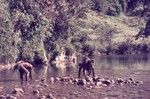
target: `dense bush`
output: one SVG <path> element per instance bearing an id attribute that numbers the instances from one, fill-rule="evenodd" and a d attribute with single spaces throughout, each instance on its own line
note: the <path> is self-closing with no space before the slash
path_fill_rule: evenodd
<path id="1" fill-rule="evenodd" d="M 150 1 L 148 0 L 1 0 L 0 3 L 0 54 L 1 52 L 0 58 L 1 62 L 9 63 L 10 62 L 14 62 L 16 59 L 21 60 L 21 59 L 33 62 L 36 60 L 40 60 L 41 61 L 46 59 L 53 60 L 57 55 L 61 53 L 63 47 L 65 50 L 67 55 L 69 55 L 76 51 L 85 54 L 92 56 L 94 51 L 97 50 L 107 54 L 126 54 L 131 53 L 135 50 L 135 53 L 149 53 L 149 40 L 148 40 L 150 27 L 149 23 Z M 141 24 L 143 28 L 142 33 L 145 37 L 141 38 L 140 37 L 135 40 L 135 36 L 133 37 L 129 35 L 134 33 L 132 32 L 138 32 Z M 142 19 L 147 19 L 143 22 L 148 22 L 144 28 L 144 24 L 140 23 Z M 133 42 L 126 42 L 126 39 L 129 39 Z M 125 30 L 129 28 L 129 34 Z M 133 17 L 138 15 L 138 21 L 136 17 Z M 93 34 L 96 37 L 91 38 Z M 140 39 L 144 39 L 144 42 Z M 37 55 L 34 55 L 36 51 Z M 129 27 L 134 27 L 132 29 Z M 133 34 L 139 34 L 135 33 Z"/>

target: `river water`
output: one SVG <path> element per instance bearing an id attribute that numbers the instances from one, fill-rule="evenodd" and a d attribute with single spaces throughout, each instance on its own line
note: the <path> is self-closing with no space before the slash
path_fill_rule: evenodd
<path id="1" fill-rule="evenodd" d="M 59 95 L 57 96 L 64 95 L 64 93 L 67 97 L 71 97 L 72 96 L 68 94 L 70 91 L 75 92 L 73 91 L 79 92 L 77 91 L 83 92 L 80 98 L 68 98 L 68 99 L 120 99 L 150 99 L 150 94 L 149 96 L 150 90 L 150 56 L 148 55 L 139 55 L 135 56 L 131 55 L 132 56 L 99 56 L 95 57 L 95 67 L 94 65 L 96 75 L 100 77 L 101 78 L 114 80 L 119 77 L 125 80 L 132 78 L 136 81 L 142 81 L 143 83 L 144 84 L 138 86 L 130 85 L 119 86 L 105 87 L 101 87 L 104 89 L 93 89 L 93 94 L 91 90 L 86 90 L 83 88 L 78 86 L 74 87 L 70 87 L 71 85 L 66 86 L 68 87 L 63 87 L 67 85 L 64 85 L 60 84 L 59 86 L 56 82 L 56 84 L 50 84 L 51 87 L 47 87 L 47 89 L 44 88 L 42 92 L 46 92 L 42 94 L 46 94 L 49 90 L 49 92 L 54 91 L 53 93 Z M 74 77 L 77 77 L 78 73 L 78 67 L 76 64 L 75 66 L 62 69 L 58 69 L 54 66 L 49 66 L 42 69 L 33 68 L 33 80 L 29 82 L 29 85 L 25 83 L 22 83 L 27 85 L 23 86 L 22 86 L 20 82 L 18 72 L 14 72 L 11 70 L 4 70 L 0 71 L 0 95 L 12 94 L 11 90 L 16 87 L 20 87 L 24 89 L 25 91 L 24 98 L 18 98 L 21 99 L 34 99 L 36 98 L 31 98 L 32 96 L 32 91 L 34 88 L 34 86 L 38 86 L 40 85 L 36 84 L 42 80 L 39 79 L 46 78 L 48 82 L 50 77 L 54 77 L 65 76 L 70 75 Z M 79 57 L 78 59 L 78 63 L 81 61 Z M 58 90 L 60 89 L 64 91 L 62 91 Z M 108 97 L 109 98 L 104 98 L 104 97 Z M 88 98 L 86 96 L 88 94 Z M 50 88 L 53 88 L 53 90 L 51 89 Z M 70 90 L 69 91 L 69 92 L 66 91 Z M 84 96 L 85 93 L 85 97 Z"/>
<path id="2" fill-rule="evenodd" d="M 125 76 L 124 77 L 129 75 L 132 76 L 132 74 L 136 75 L 142 75 L 143 72 L 147 72 L 150 71 L 150 55 L 132 55 L 128 56 L 97 56 L 94 58 L 95 62 L 95 67 L 94 65 L 96 75 L 103 77 L 121 77 Z M 78 71 L 78 65 L 74 65 L 76 66 L 66 68 L 64 69 L 58 69 L 52 66 L 44 67 L 46 68 L 40 69 L 34 68 L 33 77 L 35 79 L 39 79 L 43 77 L 48 77 L 46 78 L 53 77 L 64 76 L 68 75 L 72 75 L 75 77 L 77 77 Z M 2 70 L 4 71 L 0 71 L 0 82 L 5 82 L 18 81 L 19 79 L 19 78 L 16 71 L 15 74 L 13 71 L 9 70 Z M 80 62 L 80 58 L 79 57 L 78 62 Z"/>

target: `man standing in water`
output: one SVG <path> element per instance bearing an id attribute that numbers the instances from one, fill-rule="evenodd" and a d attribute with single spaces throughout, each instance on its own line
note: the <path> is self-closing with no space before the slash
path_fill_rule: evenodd
<path id="1" fill-rule="evenodd" d="M 83 75 L 85 76 L 86 80 L 88 78 L 86 77 L 91 75 L 91 72 L 94 80 L 95 76 L 95 73 L 93 65 L 94 61 L 95 60 L 90 59 L 90 58 L 86 56 L 84 57 L 83 58 L 82 63 L 79 63 L 79 69 L 78 74 L 78 78 L 80 78 L 81 72 L 82 69 L 83 71 Z M 86 74 L 87 71 L 87 75 Z"/>
<path id="2" fill-rule="evenodd" d="M 23 82 L 23 77 L 25 74 L 26 80 L 27 82 L 29 77 L 30 78 L 32 79 L 32 68 L 33 68 L 32 64 L 29 63 L 22 60 L 17 62 L 16 63 L 13 69 L 14 70 L 18 70 L 20 75 L 21 83 Z"/>

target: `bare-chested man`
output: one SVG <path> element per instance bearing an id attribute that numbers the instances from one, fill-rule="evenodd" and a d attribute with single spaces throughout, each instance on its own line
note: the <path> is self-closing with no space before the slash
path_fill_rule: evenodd
<path id="1" fill-rule="evenodd" d="M 13 69 L 16 70 L 18 70 L 20 75 L 21 82 L 23 81 L 23 77 L 25 74 L 26 80 L 27 81 L 28 81 L 28 77 L 32 79 L 32 66 L 33 68 L 32 64 L 29 63 L 21 60 L 21 61 L 16 62 L 16 63 Z"/>

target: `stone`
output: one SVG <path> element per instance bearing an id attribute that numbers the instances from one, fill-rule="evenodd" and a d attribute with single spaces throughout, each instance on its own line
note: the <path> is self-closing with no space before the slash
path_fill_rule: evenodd
<path id="1" fill-rule="evenodd" d="M 79 79 L 77 83 L 77 85 L 81 85 L 85 86 L 87 82 L 86 81 L 85 79 Z"/>
<path id="2" fill-rule="evenodd" d="M 125 84 L 134 84 L 134 82 L 135 82 L 133 78 L 128 78 L 125 82 Z"/>
<path id="3" fill-rule="evenodd" d="M 42 96 L 37 99 L 46 99 L 46 96 Z"/>
<path id="4" fill-rule="evenodd" d="M 68 82 L 72 79 L 69 77 L 63 77 L 59 80 L 64 82 Z"/>
<path id="5" fill-rule="evenodd" d="M 79 79 L 75 78 L 77 79 L 73 79 L 72 81 L 74 84 L 78 84 L 77 83 Z"/>
<path id="6" fill-rule="evenodd" d="M 59 99 L 68 99 L 66 97 L 62 97 Z"/>
<path id="7" fill-rule="evenodd" d="M 54 80 L 59 81 L 60 81 L 60 79 L 62 78 L 58 77 Z"/>
<path id="8" fill-rule="evenodd" d="M 1 85 L 0 88 L 0 93 L 2 91 L 3 87 Z"/>
<path id="9" fill-rule="evenodd" d="M 138 81 L 134 82 L 134 85 L 139 85 L 143 84 L 143 81 Z"/>
<path id="10" fill-rule="evenodd" d="M 54 77 L 51 77 L 50 79 L 50 83 L 54 83 L 55 80 Z"/>
<path id="11" fill-rule="evenodd" d="M 48 99 L 57 99 L 51 94 L 49 94 L 45 97 Z"/>
<path id="12" fill-rule="evenodd" d="M 103 80 L 102 83 L 104 86 L 108 86 L 111 85 L 111 81 L 109 80 Z"/>
<path id="13" fill-rule="evenodd" d="M 87 82 L 93 83 L 93 78 L 88 76 L 86 79 Z"/>
<path id="14" fill-rule="evenodd" d="M 48 87 L 48 83 L 47 85 L 46 83 L 42 86 L 47 87 Z"/>
<path id="15" fill-rule="evenodd" d="M 3 95 L 0 95 L 0 99 L 5 99 L 7 98 Z"/>
<path id="16" fill-rule="evenodd" d="M 124 82 L 124 80 L 120 78 L 119 78 L 116 80 L 117 84 L 118 84 L 122 86 Z"/>
<path id="17" fill-rule="evenodd" d="M 134 81 L 134 79 L 133 78 L 129 78 L 130 81 Z"/>
<path id="18" fill-rule="evenodd" d="M 33 94 L 35 95 L 39 95 L 40 91 L 39 93 L 39 90 L 33 90 Z"/>
<path id="19" fill-rule="evenodd" d="M 45 82 L 47 80 L 45 78 L 41 78 L 41 82 Z"/>
<path id="20" fill-rule="evenodd" d="M 11 92 L 14 94 L 18 96 L 22 95 L 24 92 L 22 88 L 16 88 Z"/>
<path id="21" fill-rule="evenodd" d="M 97 77 L 97 76 L 92 80 L 95 82 L 99 82 L 100 81 L 100 77 Z"/>
<path id="22" fill-rule="evenodd" d="M 84 88 L 88 89 L 92 89 L 94 87 L 92 85 L 88 85 Z"/>
<path id="23" fill-rule="evenodd" d="M 6 99 L 17 99 L 17 97 L 10 95 L 6 95 Z"/>
<path id="24" fill-rule="evenodd" d="M 102 83 L 103 82 L 99 81 L 94 84 L 98 86 L 102 85 Z"/>

